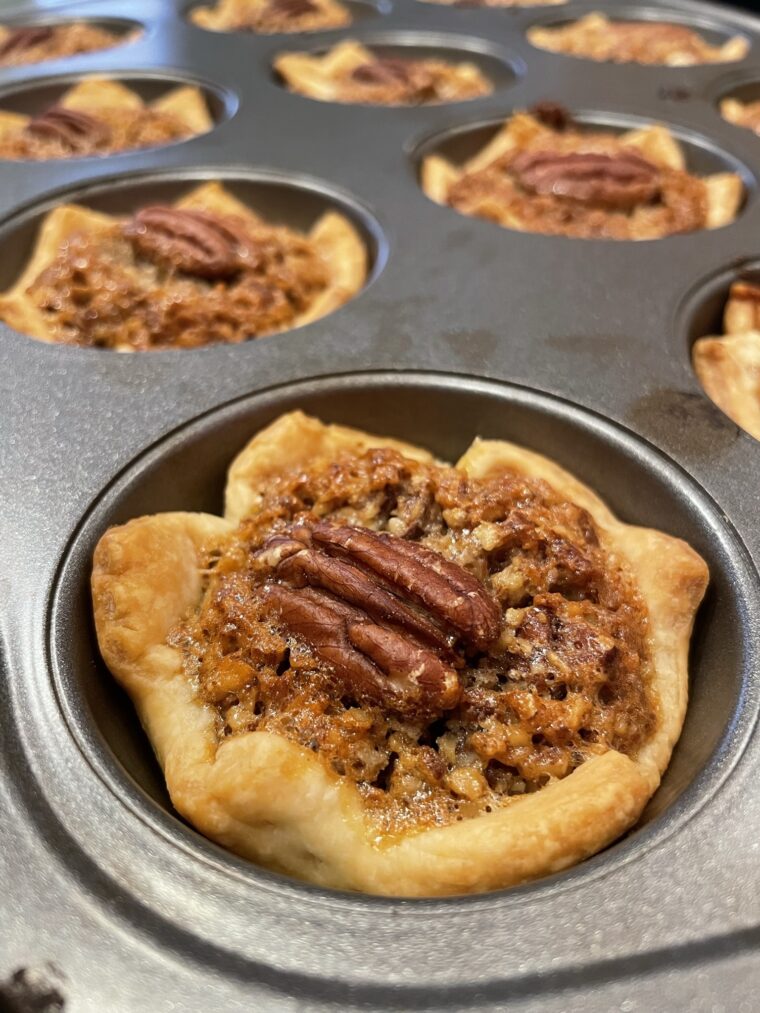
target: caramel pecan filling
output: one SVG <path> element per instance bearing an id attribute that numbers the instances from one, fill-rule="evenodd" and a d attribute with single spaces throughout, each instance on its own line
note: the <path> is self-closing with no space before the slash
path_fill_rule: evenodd
<path id="1" fill-rule="evenodd" d="M 564 777 L 588 758 L 612 748 L 634 755 L 655 729 L 657 712 L 650 696 L 646 609 L 621 564 L 605 550 L 588 513 L 556 496 L 544 483 L 509 473 L 493 480 L 472 480 L 452 468 L 420 464 L 384 448 L 275 478 L 257 515 L 243 523 L 221 553 L 209 560 L 208 583 L 199 612 L 174 634 L 201 698 L 216 709 L 220 737 L 259 729 L 284 736 L 313 751 L 332 771 L 354 783 L 379 834 L 448 823 L 493 810 L 512 796 L 539 790 L 550 780 Z"/>
<path id="2" fill-rule="evenodd" d="M 141 209 L 127 225 L 115 224 L 108 233 L 74 235 L 61 247 L 53 263 L 40 274 L 27 291 L 47 320 L 55 341 L 74 345 L 144 350 L 166 347 L 186 348 L 221 342 L 238 342 L 289 328 L 329 284 L 327 266 L 310 241 L 292 230 L 246 219 L 162 206 Z"/>
<path id="3" fill-rule="evenodd" d="M 474 98 L 490 92 L 490 85 L 482 76 L 464 75 L 444 61 L 431 59 L 412 59 L 376 56 L 370 61 L 357 66 L 336 80 L 336 98 L 340 101 L 374 104 L 403 105 L 425 104 Z"/>
<path id="4" fill-rule="evenodd" d="M 10 32 L 0 44 L 0 66 L 13 66 L 31 64 L 48 60 L 111 48 L 123 43 L 125 39 L 117 34 L 106 29 L 82 22 L 75 22 L 67 24 L 50 26 L 43 25 L 23 27 Z"/>
<path id="5" fill-rule="evenodd" d="M 449 188 L 448 203 L 462 212 L 489 219 L 505 226 L 529 231 L 586 238 L 644 239 L 691 231 L 706 226 L 707 194 L 704 182 L 686 172 L 654 164 L 610 133 L 579 131 L 569 123 L 567 114 L 560 117 L 557 106 L 549 106 L 547 112 L 535 111 L 549 131 L 522 147 L 507 151 L 482 168 L 465 173 Z"/>
<path id="6" fill-rule="evenodd" d="M 239 8 L 230 18 L 224 30 L 237 30 L 267 33 L 309 31 L 342 27 L 351 23 L 351 16 L 348 10 L 339 3 L 322 4 L 317 0 L 253 0 L 250 5 L 250 10 L 241 15 Z"/>
<path id="7" fill-rule="evenodd" d="M 100 155 L 139 148 L 159 146 L 183 139 L 193 134 L 187 125 L 171 112 L 148 108 L 132 109 L 100 109 L 94 114 L 55 105 L 31 120 L 25 127 L 9 131 L 0 138 L 0 158 L 39 160 Z"/>

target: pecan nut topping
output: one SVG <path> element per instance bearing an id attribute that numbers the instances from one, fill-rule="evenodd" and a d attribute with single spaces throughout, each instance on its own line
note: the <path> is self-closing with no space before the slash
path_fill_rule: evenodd
<path id="1" fill-rule="evenodd" d="M 50 40 L 54 33 L 52 26 L 31 26 L 20 28 L 8 35 L 0 47 L 0 58 L 7 56 L 12 52 L 18 52 L 31 49 Z"/>
<path id="2" fill-rule="evenodd" d="M 372 61 L 359 65 L 352 71 L 351 76 L 355 81 L 364 84 L 374 85 L 407 84 L 410 78 L 410 71 L 407 63 L 403 60 L 390 58 L 377 58 Z"/>
<path id="3" fill-rule="evenodd" d="M 288 18 L 293 18 L 302 17 L 317 12 L 319 9 L 317 5 L 310 0 L 270 0 L 269 8 L 269 12 L 276 15 L 281 15 Z"/>
<path id="4" fill-rule="evenodd" d="M 654 201 L 660 193 L 659 169 L 636 153 L 625 151 L 612 155 L 591 152 L 562 154 L 550 151 L 528 151 L 517 155 L 512 164 L 512 170 L 521 186 L 529 192 L 541 195 L 555 195 L 614 209 L 630 209 L 637 205 Z"/>
<path id="5" fill-rule="evenodd" d="M 291 528 L 287 536 L 274 536 L 260 549 L 256 560 L 270 572 L 264 591 L 289 633 L 306 642 L 319 658 L 329 663 L 349 693 L 381 703 L 407 716 L 436 716 L 456 706 L 462 691 L 456 669 L 456 650 L 483 651 L 500 635 L 501 608 L 474 576 L 433 550 L 388 534 L 377 534 L 366 529 L 318 522 Z"/>
<path id="6" fill-rule="evenodd" d="M 247 236 L 231 222 L 201 211 L 179 209 L 166 206 L 153 206 L 141 209 L 124 228 L 124 234 L 132 243 L 138 253 L 149 260 L 185 273 L 208 279 L 226 278 L 236 274 L 244 265 L 255 266 L 255 252 Z"/>
<path id="7" fill-rule="evenodd" d="M 97 146 L 108 143 L 111 133 L 106 124 L 83 112 L 59 106 L 54 106 L 30 121 L 26 128 L 27 132 L 45 138 L 56 139 L 74 151 L 87 147 Z"/>

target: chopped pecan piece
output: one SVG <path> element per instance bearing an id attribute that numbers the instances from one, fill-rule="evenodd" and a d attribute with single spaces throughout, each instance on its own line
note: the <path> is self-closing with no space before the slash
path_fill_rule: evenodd
<path id="1" fill-rule="evenodd" d="M 288 631 L 307 642 L 319 657 L 329 663 L 350 692 L 381 703 L 405 715 L 435 716 L 458 704 L 460 690 L 453 647 L 458 643 L 477 651 L 484 649 L 500 635 L 501 608 L 475 577 L 436 552 L 388 534 L 376 534 L 366 529 L 316 522 L 310 525 L 298 525 L 269 539 L 256 554 L 256 564 L 269 568 L 272 580 L 265 589 Z"/>
<path id="2" fill-rule="evenodd" d="M 317 5 L 310 0 L 270 0 L 269 9 L 271 13 L 289 18 L 295 18 L 304 16 L 315 13 L 319 9 Z"/>
<path id="3" fill-rule="evenodd" d="M 89 147 L 105 144 L 109 141 L 111 134 L 110 130 L 106 124 L 83 112 L 59 106 L 54 106 L 30 121 L 26 128 L 27 132 L 34 134 L 40 137 L 56 139 L 74 151 Z"/>
<path id="4" fill-rule="evenodd" d="M 520 154 L 513 160 L 512 169 L 520 185 L 527 191 L 542 195 L 549 194 L 595 204 L 614 209 L 630 209 L 636 205 L 651 202 L 660 194 L 659 170 L 655 166 L 633 152 L 623 151 L 615 155 L 588 152 L 563 154 L 550 151 L 528 151 Z"/>
<path id="5" fill-rule="evenodd" d="M 17 52 L 27 50 L 48 41 L 53 37 L 54 31 L 51 26 L 40 25 L 20 28 L 8 35 L 0 47 L 0 58 L 7 56 L 12 52 Z"/>
<path id="6" fill-rule="evenodd" d="M 572 116 L 568 109 L 559 103 L 548 101 L 542 101 L 532 106 L 528 111 L 532 116 L 544 125 L 555 131 L 560 132 L 566 130 L 572 122 Z"/>
<path id="7" fill-rule="evenodd" d="M 377 58 L 372 61 L 359 65 L 352 71 L 351 76 L 354 80 L 360 83 L 373 85 L 404 84 L 409 81 L 410 73 L 407 63 L 403 60 L 391 58 Z"/>
<path id="8" fill-rule="evenodd" d="M 255 252 L 246 236 L 231 223 L 204 212 L 192 210 L 182 210 L 166 206 L 151 206 L 138 212 L 124 230 L 125 236 L 130 239 L 138 252 L 147 259 L 185 273 L 209 279 L 230 277 L 239 271 L 244 263 L 255 267 Z"/>

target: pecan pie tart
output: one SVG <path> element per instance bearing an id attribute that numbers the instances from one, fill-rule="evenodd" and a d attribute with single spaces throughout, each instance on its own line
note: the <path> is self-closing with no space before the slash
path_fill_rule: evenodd
<path id="1" fill-rule="evenodd" d="M 139 36 L 139 30 L 126 33 L 118 33 L 101 26 L 80 21 L 51 25 L 42 24 L 19 27 L 0 25 L 0 67 L 11 67 L 31 64 L 113 48 L 131 42 Z"/>
<path id="2" fill-rule="evenodd" d="M 549 51 L 602 62 L 635 63 L 650 65 L 685 66 L 742 60 L 748 52 L 749 42 L 741 36 L 734 36 L 721 45 L 711 45 L 696 31 L 686 26 L 658 20 L 646 21 L 612 20 L 600 13 L 591 13 L 577 21 L 556 27 L 532 27 L 527 33 L 529 41 L 537 47 Z"/>
<path id="3" fill-rule="evenodd" d="M 276 58 L 274 66 L 291 91 L 322 101 L 376 105 L 415 105 L 462 101 L 489 94 L 493 86 L 474 63 L 453 64 L 441 59 L 380 56 L 357 41 L 347 40 L 339 43 L 322 56 L 303 53 L 285 53 Z"/>
<path id="4" fill-rule="evenodd" d="M 367 276 L 367 248 L 352 223 L 337 211 L 324 212 L 306 235 L 282 225 L 270 224 L 216 181 L 198 186 L 173 205 L 153 205 L 140 209 L 128 220 L 74 205 L 61 206 L 45 217 L 31 261 L 13 288 L 0 296 L 0 319 L 23 333 L 43 341 L 128 352 L 172 348 L 190 348 L 217 343 L 236 343 L 301 326 L 334 311 L 359 291 Z"/>
<path id="5" fill-rule="evenodd" d="M 760 285 L 757 278 L 736 281 L 731 287 L 724 315 L 724 335 L 719 337 L 705 337 L 696 342 L 693 349 L 694 368 L 705 391 L 714 403 L 739 426 L 756 439 L 760 440 Z"/>
<path id="6" fill-rule="evenodd" d="M 246 31 L 263 34 L 307 32 L 344 27 L 352 22 L 350 10 L 337 0 L 219 0 L 214 6 L 198 7 L 192 10 L 189 16 L 193 23 L 204 29 L 223 32 Z"/>
<path id="7" fill-rule="evenodd" d="M 663 533 L 620 523 L 590 489 L 549 459 L 507 442 L 478 439 L 454 467 L 437 460 L 422 448 L 291 413 L 259 432 L 234 461 L 228 475 L 225 517 L 180 512 L 141 517 L 106 532 L 95 551 L 92 586 L 98 642 L 108 668 L 131 696 L 161 764 L 175 808 L 201 832 L 245 858 L 321 885 L 384 894 L 427 896 L 490 891 L 558 871 L 597 852 L 632 826 L 656 788 L 681 730 L 687 699 L 687 655 L 694 615 L 708 582 L 706 564 L 687 544 Z"/>
<path id="8" fill-rule="evenodd" d="M 687 171 L 682 147 L 665 126 L 655 125 L 619 134 L 575 125 L 566 110 L 555 104 L 543 103 L 529 112 L 516 112 L 477 155 L 457 166 L 436 154 L 424 158 L 420 182 L 429 198 L 464 214 L 484 218 L 510 229 L 581 238 L 643 240 L 723 226 L 734 220 L 743 199 L 743 182 L 738 174 L 725 172 L 699 178 Z"/>
<path id="9" fill-rule="evenodd" d="M 117 81 L 94 77 L 86 79 L 65 92 L 57 103 L 33 117 L 0 109 L 0 159 L 23 160 L 43 160 L 104 155 L 141 148 L 161 146 L 208 132 L 214 126 L 201 90 L 193 86 L 178 86 L 148 104 L 134 91 Z"/>
<path id="10" fill-rule="evenodd" d="M 760 100 L 744 102 L 740 100 L 728 97 L 720 102 L 720 111 L 723 118 L 733 124 L 751 130 L 760 136 Z"/>

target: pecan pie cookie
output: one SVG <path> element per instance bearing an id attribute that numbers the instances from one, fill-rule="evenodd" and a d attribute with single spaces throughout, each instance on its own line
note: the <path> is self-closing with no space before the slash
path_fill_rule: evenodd
<path id="1" fill-rule="evenodd" d="M 224 32 L 247 31 L 263 34 L 305 32 L 344 27 L 352 21 L 350 11 L 338 0 L 219 0 L 214 6 L 194 8 L 189 16 L 192 22 L 205 29 Z"/>
<path id="2" fill-rule="evenodd" d="M 285 53 L 276 58 L 274 66 L 291 91 L 322 101 L 378 105 L 414 105 L 461 101 L 489 94 L 493 87 L 474 63 L 453 64 L 440 59 L 420 59 L 380 56 L 357 41 L 347 40 L 339 43 L 321 57 L 302 53 Z"/>
<path id="3" fill-rule="evenodd" d="M 42 160 L 103 155 L 140 148 L 160 146 L 208 132 L 214 126 L 204 98 L 198 87 L 178 86 L 150 103 L 145 103 L 136 92 L 119 82 L 102 78 L 88 78 L 65 92 L 56 104 L 33 117 L 0 110 L 0 159 Z"/>
<path id="4" fill-rule="evenodd" d="M 696 31 L 686 26 L 660 21 L 627 21 L 611 20 L 601 13 L 591 13 L 575 22 L 555 27 L 532 27 L 527 33 L 529 41 L 538 48 L 597 61 L 623 63 L 633 62 L 650 65 L 685 66 L 742 60 L 749 48 L 748 40 L 737 35 L 721 45 L 711 45 Z"/>
<path id="5" fill-rule="evenodd" d="M 195 347 L 216 343 L 235 343 L 301 326 L 335 310 L 358 292 L 366 279 L 367 257 L 364 243 L 349 220 L 333 210 L 322 215 L 306 235 L 266 221 L 216 182 L 198 186 L 175 204 L 144 207 L 126 220 L 74 205 L 60 206 L 45 218 L 32 259 L 14 288 L 0 296 L 0 318 L 16 329 L 42 341 L 126 351 Z"/>
<path id="6" fill-rule="evenodd" d="M 134 40 L 139 34 L 138 30 L 124 34 L 115 32 L 103 27 L 85 22 L 75 21 L 56 25 L 34 25 L 19 27 L 0 25 L 0 66 L 10 67 L 37 63 L 116 47 Z"/>
<path id="7" fill-rule="evenodd" d="M 381 894 L 429 896 L 492 890 L 558 871 L 598 851 L 632 826 L 658 785 L 682 726 L 687 700 L 687 655 L 694 615 L 708 582 L 706 564 L 686 543 L 660 532 L 620 523 L 590 489 L 550 460 L 507 442 L 478 439 L 453 468 L 412 445 L 317 421 L 293 411 L 260 432 L 231 464 L 224 517 L 175 512 L 137 518 L 104 534 L 95 553 L 92 586 L 98 639 L 104 660 L 134 702 L 164 771 L 174 806 L 200 831 L 243 857 L 318 884 Z"/>
<path id="8" fill-rule="evenodd" d="M 434 201 L 512 229 L 581 238 L 642 240 L 722 226 L 734 220 L 743 198 L 743 183 L 737 174 L 726 172 L 701 178 L 688 173 L 679 141 L 663 126 L 656 125 L 620 134 L 576 126 L 562 107 L 544 102 L 530 113 L 515 113 L 479 153 L 458 167 L 438 155 L 429 155 L 423 162 L 421 180 L 424 191 Z"/>
<path id="9" fill-rule="evenodd" d="M 732 124 L 749 129 L 760 135 L 760 100 L 744 102 L 734 98 L 726 98 L 720 102 L 720 111 L 723 118 Z"/>
<path id="10" fill-rule="evenodd" d="M 694 368 L 705 391 L 714 403 L 739 426 L 756 439 L 760 440 L 760 285 L 750 280 L 739 280 L 732 285 L 724 314 L 724 337 L 704 337 L 695 343 L 693 350 Z"/>

